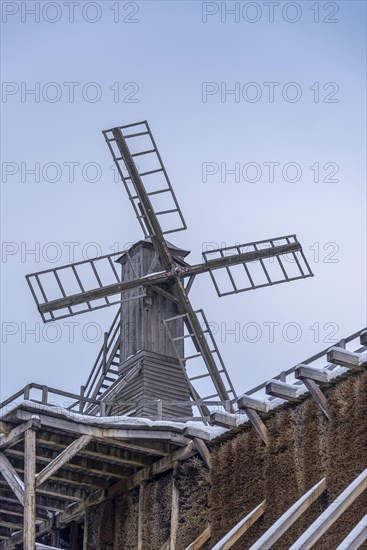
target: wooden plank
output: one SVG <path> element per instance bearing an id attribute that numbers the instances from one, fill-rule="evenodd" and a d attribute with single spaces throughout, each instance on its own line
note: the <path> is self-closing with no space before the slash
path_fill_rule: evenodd
<path id="1" fill-rule="evenodd" d="M 248 514 L 216 544 L 213 546 L 212 550 L 227 550 L 233 546 L 243 535 L 257 520 L 257 519 L 263 515 L 265 508 L 266 501 L 265 500 Z"/>
<path id="2" fill-rule="evenodd" d="M 206 542 L 211 538 L 211 528 L 209 525 L 188 547 L 184 550 L 200 550 L 205 543 Z"/>
<path id="3" fill-rule="evenodd" d="M 210 424 L 226 428 L 236 428 L 237 426 L 236 419 L 235 415 L 229 414 L 230 413 L 216 412 L 212 412 L 210 416 Z"/>
<path id="4" fill-rule="evenodd" d="M 169 550 L 176 550 L 177 536 L 179 520 L 179 492 L 174 476 L 172 479 L 172 490 L 171 507 L 170 542 Z"/>
<path id="5" fill-rule="evenodd" d="M 36 507 L 36 489 L 35 474 L 36 462 L 35 458 L 36 454 L 36 433 L 34 429 L 30 429 L 25 432 L 25 446 L 24 469 L 24 525 L 23 529 L 24 533 L 24 550 L 34 550 L 35 546 L 35 529 Z"/>
<path id="6" fill-rule="evenodd" d="M 359 371 L 364 369 L 367 365 L 367 361 L 366 354 L 364 353 L 351 352 L 342 348 L 334 347 L 328 351 L 327 356 L 327 360 L 331 363 L 343 366 L 350 369 Z"/>
<path id="7" fill-rule="evenodd" d="M 293 385 L 273 379 L 267 382 L 266 387 L 266 393 L 275 397 L 294 402 L 299 402 L 300 400 L 297 390 L 301 387 Z"/>
<path id="8" fill-rule="evenodd" d="M 367 514 L 361 520 L 352 530 L 343 541 L 337 548 L 336 550 L 357 550 L 367 539 Z"/>
<path id="9" fill-rule="evenodd" d="M 326 398 L 318 386 L 315 381 L 307 378 L 302 378 L 304 384 L 308 390 L 319 408 L 328 420 L 330 419 L 328 407 L 328 403 Z"/>
<path id="10" fill-rule="evenodd" d="M 267 428 L 265 424 L 262 420 L 257 411 L 249 408 L 244 410 L 253 426 L 263 442 L 266 446 L 269 444 L 269 438 Z"/>
<path id="11" fill-rule="evenodd" d="M 305 378 L 312 380 L 320 384 L 328 384 L 330 380 L 329 372 L 324 369 L 314 368 L 316 367 L 311 367 L 307 365 L 300 364 L 295 371 L 295 378 L 303 380 Z"/>
<path id="12" fill-rule="evenodd" d="M 41 428 L 41 423 L 39 417 L 33 418 L 26 422 L 18 426 L 17 426 L 8 433 L 0 436 L 0 449 L 2 450 L 10 446 L 14 445 L 23 438 L 24 432 L 31 428 L 36 429 Z"/>
<path id="13" fill-rule="evenodd" d="M 24 506 L 24 482 L 20 478 L 11 464 L 7 458 L 3 453 L 0 453 L 0 471 L 20 503 Z"/>
<path id="14" fill-rule="evenodd" d="M 90 443 L 92 436 L 90 435 L 83 435 L 72 443 L 53 460 L 40 472 L 36 475 L 36 486 L 39 487 L 43 483 L 57 471 L 67 462 L 74 456 L 82 449 Z"/>
<path id="15" fill-rule="evenodd" d="M 199 438 L 194 438 L 193 442 L 194 440 L 195 447 L 207 468 L 210 470 L 211 468 L 211 456 L 209 451 L 204 441 L 203 441 Z"/>
<path id="16" fill-rule="evenodd" d="M 311 549 L 314 545 L 340 516 L 356 499 L 367 487 L 367 468 L 359 475 L 307 529 L 290 548 L 289 550 L 300 550 L 300 548 L 304 548 Z"/>
<path id="17" fill-rule="evenodd" d="M 307 492 L 281 516 L 251 547 L 249 550 L 269 550 L 275 543 L 294 523 L 317 499 L 326 490 L 326 479 L 324 478 Z"/>
<path id="18" fill-rule="evenodd" d="M 249 408 L 259 412 L 265 413 L 268 412 L 268 403 L 251 397 L 245 394 L 240 397 L 239 397 L 237 401 L 238 407 L 240 409 L 244 409 Z"/>
<path id="19" fill-rule="evenodd" d="M 360 335 L 360 341 L 361 345 L 366 346 L 367 346 L 367 330 L 363 331 Z"/>

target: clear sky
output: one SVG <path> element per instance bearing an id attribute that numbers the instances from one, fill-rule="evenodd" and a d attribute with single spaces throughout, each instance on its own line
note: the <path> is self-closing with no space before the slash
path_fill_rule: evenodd
<path id="1" fill-rule="evenodd" d="M 92 322 L 107 330 L 116 310 L 109 309 L 75 318 L 75 341 L 70 341 L 70 328 L 62 321 L 46 334 L 25 280 L 25 274 L 71 261 L 69 243 L 74 243 L 74 260 L 120 248 L 141 238 L 141 231 L 121 183 L 115 183 L 111 160 L 101 130 L 147 118 L 157 141 L 189 228 L 171 237 L 172 242 L 191 251 L 189 261 L 200 262 L 202 249 L 212 242 L 222 246 L 296 233 L 315 273 L 313 278 L 219 299 L 208 275 L 197 278 L 190 296 L 196 308 L 203 308 L 213 327 L 225 362 L 239 394 L 359 329 L 365 324 L 365 75 L 366 4 L 362 1 L 321 2 L 230 2 L 171 1 L 107 2 L 2 2 L 2 285 L 1 289 L 2 327 L 1 399 L 32 381 L 76 392 L 86 378 L 102 343 L 101 333 L 93 332 Z"/>

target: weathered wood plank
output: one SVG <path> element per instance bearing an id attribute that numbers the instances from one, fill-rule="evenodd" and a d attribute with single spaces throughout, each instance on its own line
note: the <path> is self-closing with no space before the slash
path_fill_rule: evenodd
<path id="1" fill-rule="evenodd" d="M 24 506 L 24 482 L 20 478 L 15 470 L 7 458 L 3 453 L 0 453 L 0 471 L 20 503 Z"/>
<path id="2" fill-rule="evenodd" d="M 262 516 L 265 510 L 266 501 L 265 500 L 248 514 L 216 544 L 213 546 L 212 550 L 227 550 L 231 548 L 243 535 L 257 520 L 258 518 Z"/>
<path id="3" fill-rule="evenodd" d="M 275 543 L 294 523 L 326 489 L 326 479 L 324 478 L 308 491 L 279 518 L 251 547 L 249 550 L 269 550 Z"/>
<path id="4" fill-rule="evenodd" d="M 367 539 L 367 514 L 361 520 L 352 530 L 337 548 L 336 550 L 357 550 Z"/>
<path id="5" fill-rule="evenodd" d="M 208 526 L 188 547 L 184 550 L 200 550 L 205 543 L 206 542 L 211 538 L 211 526 Z"/>
<path id="6" fill-rule="evenodd" d="M 138 515 L 138 537 L 137 550 L 143 550 L 143 520 L 144 496 L 145 482 L 143 481 L 139 486 L 139 492 Z"/>
<path id="7" fill-rule="evenodd" d="M 328 384 L 330 380 L 329 372 L 324 369 L 314 368 L 316 367 L 311 367 L 307 365 L 300 364 L 295 371 L 295 378 L 302 380 L 305 378 L 312 380 L 320 384 Z"/>
<path id="8" fill-rule="evenodd" d="M 311 549 L 314 545 L 340 516 L 356 499 L 367 487 L 367 468 L 336 498 L 333 502 L 309 527 L 297 540 L 290 548 L 289 550 L 299 550 L 302 548 Z"/>
<path id="9" fill-rule="evenodd" d="M 36 462 L 35 458 L 36 454 L 36 431 L 32 429 L 28 429 L 25 433 L 25 446 L 24 469 L 24 525 L 23 529 L 24 533 L 24 550 L 34 550 L 35 546 L 35 529 L 36 507 L 36 489 L 35 474 Z"/>
<path id="10" fill-rule="evenodd" d="M 328 351 L 327 356 L 327 360 L 331 363 L 339 365 L 355 370 L 364 370 L 367 365 L 367 360 L 366 353 L 351 352 L 342 348 L 334 347 Z"/>
<path id="11" fill-rule="evenodd" d="M 298 402 L 300 401 L 297 390 L 301 387 L 293 385 L 273 379 L 267 382 L 266 387 L 266 393 L 275 397 L 294 402 Z"/>
<path id="12" fill-rule="evenodd" d="M 210 416 L 210 424 L 226 428 L 236 428 L 237 426 L 236 419 L 235 415 L 227 413 L 221 412 L 212 412 Z"/>
<path id="13" fill-rule="evenodd" d="M 36 475 L 36 486 L 39 487 L 43 483 L 50 477 L 82 449 L 90 443 L 92 436 L 90 435 L 83 435 L 72 443 L 53 460 L 40 472 Z"/>
<path id="14" fill-rule="evenodd" d="M 360 341 L 361 345 L 366 346 L 367 346 L 367 330 L 366 330 L 360 334 Z"/>
<path id="15" fill-rule="evenodd" d="M 251 397 L 245 394 L 240 397 L 237 399 L 238 408 L 243 410 L 244 409 L 249 408 L 259 412 L 265 413 L 268 412 L 268 403 Z"/>

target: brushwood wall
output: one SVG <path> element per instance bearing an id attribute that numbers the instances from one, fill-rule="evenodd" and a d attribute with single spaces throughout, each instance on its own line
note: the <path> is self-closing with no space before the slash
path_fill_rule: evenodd
<path id="1" fill-rule="evenodd" d="M 143 550 L 160 550 L 170 536 L 171 495 L 173 478 L 179 490 L 179 521 L 177 550 L 183 550 L 211 523 L 212 537 L 204 549 L 208 550 L 240 520 L 263 500 L 267 501 L 266 512 L 234 546 L 234 550 L 244 550 L 250 547 L 273 522 L 310 488 L 325 476 L 327 481 L 327 490 L 278 541 L 273 550 L 286 550 L 310 524 L 367 465 L 367 372 L 350 376 L 326 391 L 331 421 L 326 420 L 310 397 L 301 403 L 275 411 L 266 421 L 270 442 L 266 448 L 251 427 L 211 449 L 212 467 L 210 473 L 197 456 L 178 464 L 173 470 L 147 483 L 144 489 L 142 506 L 143 518 Z M 87 517 L 87 550 L 137 550 L 139 491 L 135 490 L 89 509 Z M 366 513 L 367 496 L 365 491 L 313 548 L 317 550 L 330 550 L 336 547 Z M 366 542 L 360 548 L 367 549 Z"/>

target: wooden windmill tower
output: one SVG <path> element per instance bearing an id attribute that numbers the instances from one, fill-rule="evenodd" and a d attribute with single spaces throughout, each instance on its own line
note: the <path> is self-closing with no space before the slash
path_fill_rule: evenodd
<path id="1" fill-rule="evenodd" d="M 44 323 L 117 304 L 121 304 L 110 329 L 105 335 L 104 342 L 82 394 L 109 403 L 105 414 L 126 414 L 156 418 L 158 405 L 159 416 L 180 418 L 192 415 L 190 402 L 195 401 L 201 414 L 208 415 L 208 401 L 216 399 L 224 403 L 233 403 L 237 397 L 203 312 L 193 310 L 188 294 L 196 275 L 209 272 L 219 297 L 312 276 L 311 270 L 295 235 L 291 235 L 203 252 L 203 263 L 191 265 L 186 262 L 187 251 L 178 248 L 166 241 L 165 235 L 186 229 L 185 221 L 147 121 L 107 130 L 103 133 L 144 235 L 144 240 L 138 242 L 129 250 L 28 275 L 27 279 Z M 92 405 L 85 412 L 91 414 L 94 410 Z M 210 393 L 203 397 L 203 391 Z"/>

